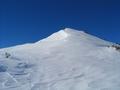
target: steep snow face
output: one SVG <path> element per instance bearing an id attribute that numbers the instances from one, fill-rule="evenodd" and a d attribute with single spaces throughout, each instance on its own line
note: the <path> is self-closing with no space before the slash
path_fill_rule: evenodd
<path id="1" fill-rule="evenodd" d="M 65 29 L 60 31 L 53 34 L 47 38 L 44 39 L 32 44 L 28 44 L 16 46 L 15 47 L 5 48 L 0 50 L 0 90 L 54 90 L 120 90 L 120 69 L 119 71 L 120 65 L 120 51 L 111 46 L 114 44 L 88 34 L 82 31 L 79 31 L 68 28 Z"/>

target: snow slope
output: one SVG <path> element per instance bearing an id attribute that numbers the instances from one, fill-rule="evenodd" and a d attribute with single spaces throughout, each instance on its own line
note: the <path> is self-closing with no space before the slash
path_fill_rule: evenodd
<path id="1" fill-rule="evenodd" d="M 79 31 L 68 28 L 65 29 L 53 34 L 47 38 L 44 39 L 32 44 L 28 44 L 16 46 L 13 47 L 0 49 L 0 90 L 120 90 L 120 52 L 115 49 L 116 48 L 110 47 L 113 43 L 109 42 L 103 40 L 88 34 L 82 31 Z"/>

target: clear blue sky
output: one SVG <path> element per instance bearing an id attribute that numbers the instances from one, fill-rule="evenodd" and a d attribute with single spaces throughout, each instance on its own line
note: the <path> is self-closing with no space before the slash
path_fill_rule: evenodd
<path id="1" fill-rule="evenodd" d="M 119 43 L 120 41 L 120 1 L 118 0 L 0 0 L 0 48 L 5 47 L 21 44 L 29 42 L 35 42 L 57 31 L 66 27 L 73 28 L 86 31 L 87 32 L 94 35 L 107 40 Z"/>

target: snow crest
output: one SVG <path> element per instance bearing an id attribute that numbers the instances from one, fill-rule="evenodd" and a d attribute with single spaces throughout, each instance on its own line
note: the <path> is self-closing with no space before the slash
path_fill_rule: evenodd
<path id="1" fill-rule="evenodd" d="M 66 30 L 60 30 L 60 31 L 53 34 L 48 37 L 49 38 L 43 39 L 46 40 L 52 41 L 57 40 L 62 40 L 68 37 L 69 36 L 67 32 L 64 31 Z"/>

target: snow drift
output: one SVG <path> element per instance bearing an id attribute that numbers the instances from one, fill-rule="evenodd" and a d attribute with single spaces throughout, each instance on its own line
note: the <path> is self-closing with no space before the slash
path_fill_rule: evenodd
<path id="1" fill-rule="evenodd" d="M 44 39 L 32 44 L 28 44 L 16 46 L 13 47 L 0 49 L 0 90 L 120 90 L 120 51 L 115 48 L 120 46 L 104 40 L 103 40 L 88 34 L 82 31 L 79 31 L 68 28 L 65 29 L 60 31 L 53 34 L 47 38 Z"/>

